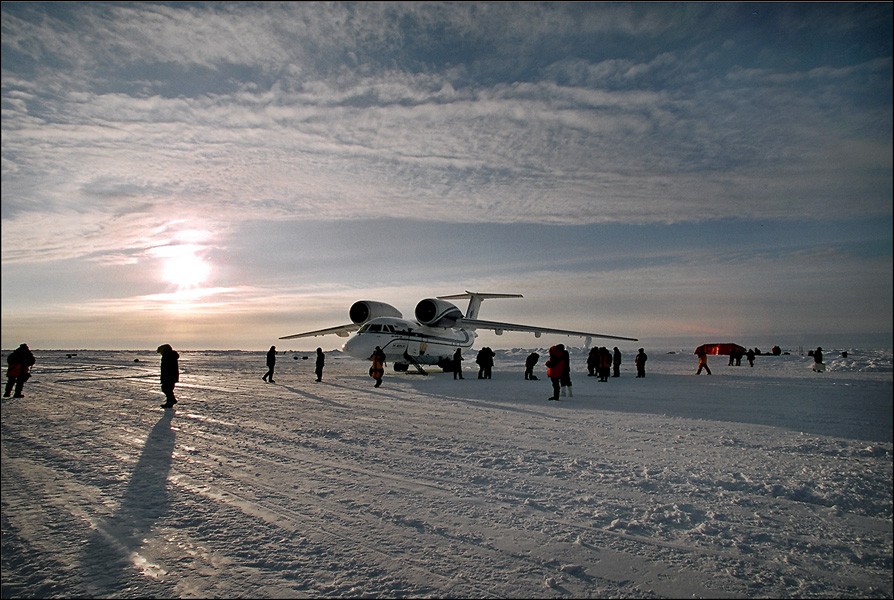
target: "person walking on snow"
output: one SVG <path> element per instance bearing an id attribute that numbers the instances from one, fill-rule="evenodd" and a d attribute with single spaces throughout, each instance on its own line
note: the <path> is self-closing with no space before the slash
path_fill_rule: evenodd
<path id="1" fill-rule="evenodd" d="M 708 374 L 706 375 L 711 375 L 711 371 L 707 363 L 707 354 L 703 347 L 699 347 L 696 351 L 698 358 L 698 366 L 696 374 L 699 375 L 704 368 Z"/>
<path id="2" fill-rule="evenodd" d="M 18 398 L 24 397 L 22 392 L 24 384 L 31 377 L 30 369 L 36 362 L 35 358 L 28 345 L 23 343 L 15 350 L 8 355 L 7 360 L 8 365 L 7 376 L 7 381 L 4 394 L 4 397 L 9 397 L 13 387 L 15 391 L 13 397 Z"/>
<path id="3" fill-rule="evenodd" d="M 175 384 L 179 381 L 179 355 L 168 343 L 157 347 L 157 353 L 161 355 L 160 374 L 161 388 L 166 397 L 166 402 L 160 406 L 166 408 L 171 408 L 178 402 L 174 395 Z"/>
<path id="4" fill-rule="evenodd" d="M 266 355 L 266 364 L 269 370 L 263 375 L 262 380 L 269 383 L 276 383 L 273 379 L 274 370 L 276 361 L 276 346 L 271 346 Z"/>

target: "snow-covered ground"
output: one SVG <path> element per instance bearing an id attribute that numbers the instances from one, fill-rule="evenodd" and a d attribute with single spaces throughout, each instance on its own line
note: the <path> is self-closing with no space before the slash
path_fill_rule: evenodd
<path id="1" fill-rule="evenodd" d="M 364 362 L 330 352 L 322 384 L 313 382 L 313 353 L 280 354 L 274 384 L 263 384 L 264 352 L 182 352 L 177 408 L 164 411 L 158 382 L 159 358 L 154 352 L 35 351 L 38 363 L 21 399 L 2 400 L 2 597 L 77 597 L 452 597 L 456 598 L 605 597 L 892 597 L 892 350 L 826 349 L 828 373 L 813 373 L 806 355 L 758 356 L 754 368 L 726 366 L 726 357 L 710 357 L 713 376 L 696 376 L 692 349 L 671 353 L 648 350 L 647 378 L 634 379 L 633 354 L 625 354 L 621 377 L 602 382 L 586 375 L 584 355 L 572 355 L 574 395 L 553 403 L 541 361 L 536 382 L 522 379 L 525 350 L 499 351 L 492 380 L 478 380 L 468 354 L 464 381 L 440 372 L 425 376 L 387 372 L 382 388 L 374 389 Z"/>

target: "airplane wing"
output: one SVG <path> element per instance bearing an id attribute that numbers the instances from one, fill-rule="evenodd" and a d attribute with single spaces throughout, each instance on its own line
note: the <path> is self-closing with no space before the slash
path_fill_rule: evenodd
<path id="1" fill-rule="evenodd" d="M 588 332 L 584 332 L 533 326 L 508 323 L 502 322 L 463 318 L 457 320 L 457 326 L 466 327 L 474 329 L 485 329 L 494 330 L 499 336 L 504 331 L 513 331 L 534 333 L 537 338 L 543 333 L 587 337 L 593 337 L 622 340 L 631 341 L 639 341 L 636 338 L 617 336 Z"/>
<path id="2" fill-rule="evenodd" d="M 360 325 L 352 323 L 350 324 L 337 326 L 313 331 L 295 334 L 278 338 L 282 340 L 299 338 L 320 336 L 332 334 L 338 335 L 340 337 L 348 337 L 350 333 L 360 328 Z"/>

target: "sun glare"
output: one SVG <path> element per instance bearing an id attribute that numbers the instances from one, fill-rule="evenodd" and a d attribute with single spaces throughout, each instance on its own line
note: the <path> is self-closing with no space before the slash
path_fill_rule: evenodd
<path id="1" fill-rule="evenodd" d="M 201 257 L 196 254 L 194 247 L 186 246 L 179 248 L 164 260 L 163 275 L 164 280 L 177 286 L 181 289 L 187 289 L 199 286 L 209 278 L 211 271 L 210 265 Z"/>

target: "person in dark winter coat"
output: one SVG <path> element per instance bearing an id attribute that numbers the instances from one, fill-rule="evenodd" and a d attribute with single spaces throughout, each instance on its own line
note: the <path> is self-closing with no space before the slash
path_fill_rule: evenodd
<path id="1" fill-rule="evenodd" d="M 161 405 L 164 408 L 169 408 L 174 406 L 178 402 L 174 395 L 175 384 L 179 381 L 179 355 L 168 343 L 157 347 L 157 353 L 161 355 L 160 376 L 161 384 L 161 388 L 166 397 L 166 403 Z"/>
<path id="2" fill-rule="evenodd" d="M 640 348 L 635 358 L 635 365 L 637 372 L 636 378 L 645 378 L 645 366 L 648 358 L 643 348 Z"/>
<path id="3" fill-rule="evenodd" d="M 818 347 L 813 353 L 814 363 L 812 370 L 818 372 L 825 372 L 825 365 L 823 361 L 824 359 L 822 347 Z"/>
<path id="4" fill-rule="evenodd" d="M 316 381 L 321 383 L 323 370 L 325 363 L 325 356 L 321 348 L 318 347 L 316 350 L 316 360 L 315 367 Z"/>
<path id="5" fill-rule="evenodd" d="M 457 348 L 453 356 L 452 362 L 453 372 L 453 376 L 454 380 L 459 379 L 464 379 L 462 372 L 462 361 L 464 360 L 461 353 L 461 348 Z"/>
<path id="6" fill-rule="evenodd" d="M 13 397 L 18 398 L 24 397 L 22 392 L 24 384 L 31 377 L 30 368 L 35 364 L 36 360 L 28 345 L 23 343 L 15 350 L 8 355 L 7 360 L 8 365 L 7 376 L 7 381 L 4 394 L 4 397 L 9 397 L 13 387 L 15 391 Z"/>
<path id="7" fill-rule="evenodd" d="M 599 366 L 600 348 L 598 347 L 594 347 L 589 350 L 587 361 L 588 376 L 592 376 L 596 375 Z"/>
<path id="8" fill-rule="evenodd" d="M 599 381 L 603 382 L 607 382 L 611 372 L 612 362 L 612 353 L 605 347 L 600 347 L 598 359 L 598 373 Z"/>
<path id="9" fill-rule="evenodd" d="M 621 352 L 618 347 L 613 347 L 613 372 L 612 377 L 620 377 L 620 367 L 622 360 L 622 356 Z"/>
<path id="10" fill-rule="evenodd" d="M 483 347 L 476 356 L 476 361 L 479 365 L 478 379 L 492 379 L 492 369 L 494 362 L 495 353 L 490 347 Z"/>
<path id="11" fill-rule="evenodd" d="M 540 355 L 536 352 L 532 352 L 526 359 L 525 364 L 525 380 L 538 380 L 538 378 L 534 375 L 533 370 L 539 359 Z"/>
<path id="12" fill-rule="evenodd" d="M 262 380 L 263 380 L 269 383 L 276 383 L 273 379 L 274 371 L 276 360 L 276 346 L 271 346 L 266 355 L 266 364 L 269 370 L 262 376 Z"/>

